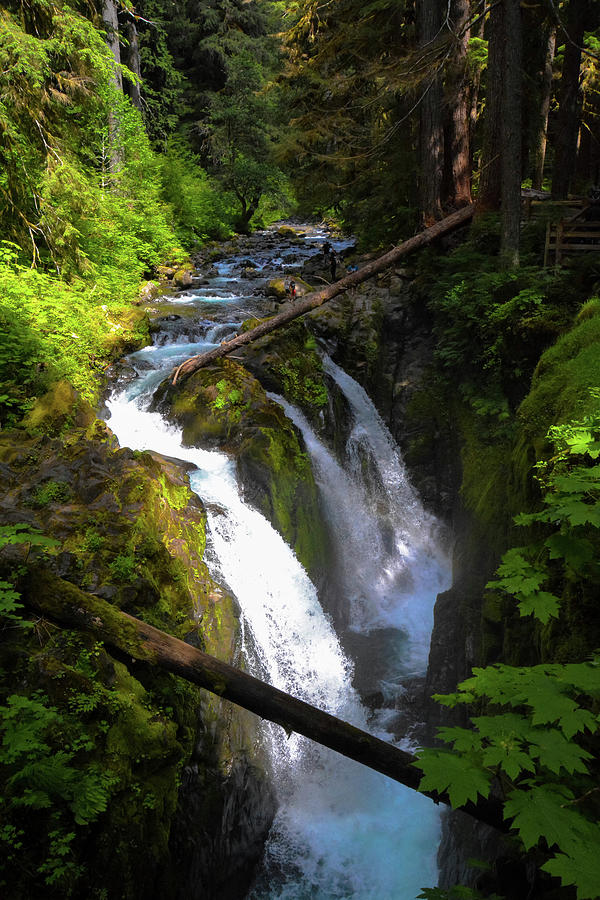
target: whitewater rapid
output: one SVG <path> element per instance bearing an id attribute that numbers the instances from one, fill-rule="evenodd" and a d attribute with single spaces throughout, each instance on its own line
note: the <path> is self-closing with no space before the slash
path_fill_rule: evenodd
<path id="1" fill-rule="evenodd" d="M 208 326 L 198 339 L 167 343 L 158 335 L 156 345 L 129 357 L 139 377 L 108 401 L 108 424 L 123 447 L 152 451 L 193 464 L 189 481 L 207 509 L 207 560 L 213 577 L 233 592 L 241 609 L 247 669 L 275 686 L 385 739 L 392 739 L 363 706 L 352 685 L 353 665 L 343 651 L 329 616 L 324 613 L 314 585 L 288 545 L 263 516 L 243 501 L 232 461 L 222 453 L 183 446 L 181 431 L 148 409 L 152 393 L 169 368 L 192 353 L 212 348 L 236 322 Z M 436 854 L 439 837 L 439 814 L 429 799 L 295 734 L 288 738 L 280 727 L 263 725 L 270 747 L 279 809 L 248 900 L 413 900 L 422 888 L 437 883 Z M 404 671 L 413 674 L 424 672 L 435 594 L 446 578 L 442 552 L 436 547 L 434 530 L 407 481 L 398 451 L 362 389 L 328 361 L 325 368 L 347 396 L 353 417 L 352 433 L 343 465 L 321 444 L 299 412 L 278 399 L 303 434 L 321 492 L 323 508 L 343 562 L 342 589 L 348 592 L 352 629 L 367 636 L 374 628 L 392 628 L 407 638 L 401 645 Z M 360 480 L 365 453 L 377 471 L 378 497 L 372 485 Z"/>

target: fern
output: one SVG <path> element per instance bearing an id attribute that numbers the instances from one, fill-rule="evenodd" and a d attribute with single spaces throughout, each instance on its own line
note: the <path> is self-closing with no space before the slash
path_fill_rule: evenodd
<path id="1" fill-rule="evenodd" d="M 43 534 L 25 523 L 18 523 L 14 525 L 0 526 L 0 549 L 5 546 L 19 544 L 26 544 L 39 547 L 46 551 L 50 550 L 58 546 L 60 542 Z M 32 627 L 32 623 L 23 620 L 18 612 L 24 607 L 19 601 L 21 595 L 15 589 L 13 583 L 5 580 L 0 580 L 0 622 L 5 621 L 23 627 Z"/>

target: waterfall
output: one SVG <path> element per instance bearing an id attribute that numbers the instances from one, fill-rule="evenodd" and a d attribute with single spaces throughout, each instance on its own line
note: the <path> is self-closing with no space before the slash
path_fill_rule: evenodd
<path id="1" fill-rule="evenodd" d="M 385 628 L 400 629 L 408 641 L 401 649 L 402 658 L 400 670 L 403 676 L 422 674 L 426 668 L 435 597 L 450 582 L 449 559 L 440 546 L 438 522 L 425 512 L 409 482 L 397 447 L 369 398 L 353 379 L 328 360 L 326 364 L 348 399 L 353 420 L 343 466 L 319 439 L 302 413 L 282 398 L 271 394 L 302 433 L 324 503 L 324 511 L 334 538 L 338 557 L 337 576 L 349 607 L 350 629 L 363 634 Z M 375 464 L 378 478 L 365 477 L 365 467 L 356 463 L 359 452 Z"/>
<path id="2" fill-rule="evenodd" d="M 403 664 L 404 674 L 421 674 L 426 670 L 435 596 L 450 585 L 450 559 L 442 544 L 440 524 L 426 512 L 409 480 L 398 447 L 364 389 L 328 357 L 323 356 L 324 369 L 333 379 L 347 399 L 352 418 L 343 466 L 337 463 L 331 454 L 316 437 L 301 414 L 287 406 L 287 413 L 301 430 L 312 457 L 321 490 L 328 498 L 326 507 L 334 512 L 332 525 L 339 533 L 338 544 L 342 557 L 342 570 L 351 607 L 350 626 L 361 633 L 383 628 L 396 628 L 404 631 L 409 641 Z"/>
<path id="3" fill-rule="evenodd" d="M 184 320 L 188 335 L 175 335 L 182 322 L 176 321 L 171 339 L 128 357 L 139 377 L 108 401 L 109 424 L 122 446 L 152 450 L 193 464 L 189 481 L 207 509 L 207 561 L 212 575 L 236 596 L 240 609 L 247 670 L 280 688 L 389 741 L 383 718 L 368 713 L 352 684 L 361 661 L 350 662 L 308 576 L 289 547 L 263 516 L 243 502 L 232 461 L 222 453 L 182 446 L 181 432 L 148 408 L 153 391 L 169 369 L 193 353 L 210 349 L 237 327 L 250 298 L 237 288 L 234 261 L 217 264 L 219 274 L 208 291 L 192 291 L 167 303 L 190 298 L 202 316 L 216 317 L 216 321 Z M 437 809 L 428 799 L 364 767 L 295 734 L 287 737 L 281 728 L 264 723 L 264 734 L 270 748 L 279 809 L 248 900 L 415 900 L 422 887 L 435 884 L 439 821 Z M 351 633 L 376 644 L 377 635 L 391 636 L 396 659 L 389 659 L 386 644 L 381 677 L 399 684 L 403 676 L 424 672 L 434 596 L 444 581 L 444 560 L 435 540 L 435 522 L 426 515 L 409 483 L 396 446 L 363 390 L 328 359 L 325 369 L 346 395 L 352 414 L 352 427 L 344 459 L 338 462 L 317 437 L 299 411 L 280 401 L 305 438 L 336 549 L 338 589 L 348 600 Z"/>
<path id="4" fill-rule="evenodd" d="M 436 883 L 435 857 L 439 835 L 438 813 L 430 801 L 372 771 L 294 734 L 287 740 L 281 729 L 268 727 L 280 806 L 261 868 L 248 900 L 333 900 L 338 897 L 365 900 L 414 900 L 422 886 Z M 181 430 L 166 423 L 160 414 L 146 409 L 157 372 L 145 371 L 139 381 L 108 401 L 109 424 L 122 446 L 151 450 L 192 463 L 191 484 L 207 507 L 212 574 L 233 591 L 241 608 L 250 657 L 249 668 L 273 684 L 367 730 L 367 715 L 350 683 L 351 667 L 318 600 L 314 586 L 288 546 L 263 517 L 241 500 L 232 463 L 223 453 L 182 446 Z M 170 365 L 175 354 L 160 348 L 144 353 L 145 365 L 154 354 L 156 366 Z"/>

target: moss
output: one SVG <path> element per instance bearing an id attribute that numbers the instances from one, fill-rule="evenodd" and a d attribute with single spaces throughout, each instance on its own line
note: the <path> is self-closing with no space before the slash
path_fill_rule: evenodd
<path id="1" fill-rule="evenodd" d="M 521 498 L 515 484 L 511 459 L 512 438 L 511 429 L 497 427 L 493 435 L 489 431 L 486 422 L 469 407 L 457 403 L 453 409 L 459 423 L 462 440 L 461 458 L 463 475 L 461 489 L 461 494 L 466 507 L 473 515 L 480 538 L 488 542 L 498 553 L 504 550 L 511 531 L 510 518 L 521 509 Z"/>
<path id="2" fill-rule="evenodd" d="M 248 500 L 262 512 L 295 550 L 301 561 L 311 573 L 322 573 L 325 565 L 326 536 L 319 511 L 317 491 L 309 461 L 295 428 L 285 415 L 279 405 L 269 400 L 260 384 L 244 367 L 231 360 L 221 360 L 216 365 L 200 370 L 169 393 L 170 413 L 182 427 L 185 443 L 197 446 L 217 446 L 235 456 Z M 301 326 L 293 336 L 294 346 L 308 344 L 307 354 L 317 359 L 313 344 Z"/>
<path id="3" fill-rule="evenodd" d="M 315 420 L 327 402 L 328 396 L 323 376 L 323 370 L 321 358 L 318 353 L 315 339 L 302 322 L 297 321 L 278 331 L 276 335 L 267 335 L 244 349 L 244 363 L 267 389 L 280 393 L 289 401 L 301 407 L 309 418 Z"/>
<path id="4" fill-rule="evenodd" d="M 35 401 L 33 406 L 23 419 L 22 427 L 33 433 L 41 433 L 51 435 L 58 435 L 73 427 L 86 427 L 94 421 L 95 416 L 91 406 L 81 399 L 73 387 L 67 381 L 57 381 L 45 395 Z"/>
<path id="5" fill-rule="evenodd" d="M 113 785 L 107 810 L 96 823 L 72 827 L 52 809 L 26 818 L 20 862 L 37 871 L 39 854 L 51 854 L 38 831 L 74 832 L 70 852 L 80 895 L 100 891 L 129 900 L 154 889 L 155 873 L 168 864 L 170 833 L 177 805 L 180 774 L 197 744 L 198 710 L 207 716 L 203 728 L 211 730 L 210 754 L 197 765 L 218 766 L 223 773 L 214 790 L 221 797 L 236 753 L 252 750 L 255 729 L 237 712 L 226 712 L 237 736 L 235 748 L 227 735 L 222 702 L 152 666 L 155 657 L 118 613 L 119 606 L 225 660 L 232 660 L 238 648 L 239 618 L 233 599 L 214 584 L 203 559 L 206 539 L 204 509 L 191 492 L 187 476 L 172 463 L 126 450 L 113 450 L 102 428 L 100 442 L 88 440 L 89 429 L 55 437 L 0 433 L 0 458 L 3 462 L 6 492 L 3 513 L 12 522 L 28 496 L 43 496 L 46 502 L 29 507 L 30 523 L 61 540 L 60 553 L 43 568 L 33 552 L 29 557 L 30 570 L 20 587 L 25 601 L 43 595 L 47 610 L 76 612 L 82 627 L 97 618 L 113 633 L 123 657 L 101 651 L 103 662 L 90 672 L 76 661 L 94 639 L 38 621 L 37 632 L 2 634 L 4 671 L 0 673 L 0 692 L 43 689 L 85 749 L 79 762 L 86 771 L 95 768 L 107 774 Z M 23 866 L 9 872 L 15 897 L 27 896 L 32 883 L 19 894 Z M 69 504 L 49 487 L 62 484 L 69 488 Z M 207 833 L 219 823 L 204 821 Z M 62 725 L 55 738 L 62 741 L 65 732 Z M 102 593 L 111 603 L 90 592 Z"/>
<path id="6" fill-rule="evenodd" d="M 590 388 L 600 386 L 600 315 L 596 314 L 579 317 L 572 329 L 543 354 L 534 373 L 531 390 L 521 405 L 519 411 L 524 437 L 532 443 L 538 456 L 543 456 L 544 439 L 550 425 L 582 417 L 594 407 L 595 402 L 590 395 Z M 595 308 L 590 306 L 588 312 Z"/>
<path id="7" fill-rule="evenodd" d="M 514 526 L 511 519 L 517 512 L 535 510 L 541 503 L 540 490 L 533 476 L 535 462 L 549 458 L 554 451 L 545 437 L 550 426 L 580 418 L 597 410 L 597 400 L 591 390 L 600 386 L 600 305 L 593 297 L 575 318 L 572 328 L 543 353 L 536 367 L 530 391 L 519 407 L 514 426 L 501 432 L 497 427 L 491 431 L 480 418 L 467 411 L 457 418 L 463 441 L 463 476 L 462 495 L 467 507 L 474 515 L 471 536 L 477 545 L 494 549 L 497 564 L 499 555 L 510 546 L 526 544 L 536 537 L 526 529 Z M 515 665 L 526 665 L 548 660 L 563 662 L 585 659 L 597 646 L 600 624 L 597 611 L 596 587 L 594 582 L 571 575 L 546 586 L 561 597 L 560 617 L 543 626 L 531 617 L 520 617 L 514 601 L 507 595 L 502 599 L 485 593 L 480 618 L 481 663 L 500 660 Z M 467 565 L 476 565 L 473 557 Z"/>

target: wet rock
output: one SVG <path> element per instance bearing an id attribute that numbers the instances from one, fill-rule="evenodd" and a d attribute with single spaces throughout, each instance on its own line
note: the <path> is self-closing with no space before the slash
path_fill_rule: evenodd
<path id="1" fill-rule="evenodd" d="M 287 290 L 285 280 L 282 278 L 276 278 L 269 281 L 265 289 L 265 294 L 269 297 L 273 297 L 278 300 L 284 300 L 287 296 Z"/>
<path id="2" fill-rule="evenodd" d="M 192 285 L 193 279 L 193 270 L 186 267 L 183 267 L 176 270 L 173 274 L 173 282 L 176 287 L 181 288 L 186 288 Z"/>
<path id="3" fill-rule="evenodd" d="M 74 841 L 70 849 L 74 863 L 82 868 L 82 894 L 90 893 L 86 885 L 122 899 L 175 897 L 173 885 L 203 884 L 202 897 L 221 898 L 247 877 L 259 854 L 275 808 L 257 751 L 254 718 L 192 686 L 176 691 L 171 677 L 155 668 L 118 659 L 103 648 L 101 665 L 92 686 L 98 697 L 116 697 L 98 713 L 105 721 L 105 731 L 93 730 L 88 749 L 79 751 L 82 763 L 115 779 L 106 810 L 93 826 L 93 853 L 90 849 L 89 831 L 81 830 L 83 846 Z M 186 472 L 170 460 L 125 449 L 117 451 L 105 425 L 84 415 L 78 427 L 67 431 L 62 425 L 64 411 L 77 398 L 61 389 L 46 400 L 50 426 L 37 419 L 36 432 L 0 432 L 1 524 L 24 522 L 61 542 L 57 552 L 47 557 L 39 548 L 16 545 L 0 551 L 0 578 L 17 564 L 31 566 L 82 590 L 82 603 L 90 592 L 176 635 L 186 637 L 220 659 L 237 659 L 239 623 L 237 608 L 229 594 L 213 582 L 204 563 L 205 516 L 202 504 L 190 493 Z M 72 698 L 93 689 L 75 667 L 81 650 L 95 654 L 94 640 L 57 629 L 43 647 L 33 632 L 15 629 L 2 640 L 10 665 L 11 690 L 47 692 L 60 715 L 71 715 Z M 20 887 L 21 870 L 11 884 L 24 897 L 28 892 Z M 37 821 L 43 829 L 46 810 L 37 810 Z M 182 765 L 191 773 L 180 787 Z M 157 697 L 168 698 L 157 706 Z"/>
<path id="4" fill-rule="evenodd" d="M 140 287 L 139 298 L 140 303 L 149 303 L 156 299 L 160 294 L 160 287 L 158 283 L 153 281 L 148 281 Z"/>
<path id="5" fill-rule="evenodd" d="M 302 439 L 279 405 L 269 399 L 261 385 L 251 373 L 232 359 L 225 359 L 199 370 L 187 379 L 174 386 L 165 381 L 157 390 L 153 404 L 169 419 L 182 427 L 184 443 L 188 446 L 218 448 L 234 456 L 246 500 L 261 511 L 294 549 L 302 563 L 317 580 L 325 578 L 327 536 L 318 505 L 318 494 L 312 471 L 305 455 Z"/>

